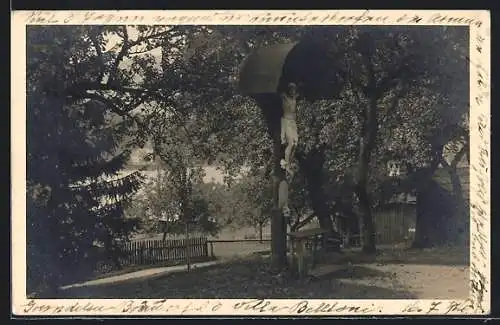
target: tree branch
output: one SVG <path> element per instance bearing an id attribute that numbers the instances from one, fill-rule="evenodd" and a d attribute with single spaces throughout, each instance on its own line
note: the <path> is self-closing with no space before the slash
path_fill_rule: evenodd
<path id="1" fill-rule="evenodd" d="M 133 53 L 128 52 L 131 48 L 145 42 L 155 38 L 159 38 L 173 32 L 173 29 L 169 29 L 169 30 L 153 34 L 143 36 L 139 36 L 136 40 L 132 41 L 129 38 L 128 32 L 126 26 L 122 26 L 123 30 L 123 44 L 117 56 L 113 65 L 112 71 L 108 80 L 108 84 L 113 82 L 117 80 L 115 80 L 118 69 L 120 63 L 126 55 L 135 54 L 145 53 L 146 52 L 151 51 L 151 49 L 144 52 L 140 51 Z"/>
<path id="2" fill-rule="evenodd" d="M 125 26 L 122 26 L 123 34 L 123 44 L 112 66 L 109 77 L 107 83 L 108 85 L 113 84 L 115 83 L 117 74 L 118 72 L 118 67 L 120 63 L 121 62 L 131 46 L 128 35 L 127 26 L 123 25 Z"/>
<path id="3" fill-rule="evenodd" d="M 161 37 L 171 33 L 175 32 L 175 28 L 171 28 L 165 31 L 152 34 L 145 36 L 139 36 L 138 39 L 129 43 L 131 48 L 132 47 L 135 46 L 141 43 L 152 39 Z"/>
<path id="4" fill-rule="evenodd" d="M 79 93 L 87 91 L 94 91 L 92 90 L 99 91 L 97 90 L 106 91 L 119 91 L 135 93 L 141 93 L 148 92 L 144 89 L 108 84 L 101 83 L 99 82 L 85 81 L 79 83 L 73 84 L 73 86 L 66 89 L 66 92 L 71 94 L 74 93 Z"/>
<path id="5" fill-rule="evenodd" d="M 401 63 L 397 68 L 389 72 L 388 75 L 383 78 L 378 82 L 374 86 L 374 95 L 377 100 L 381 98 L 389 89 L 393 87 L 395 83 L 397 83 L 398 79 L 404 75 L 407 71 L 408 67 L 406 63 L 410 60 L 411 56 L 406 56 Z"/>
<path id="6" fill-rule="evenodd" d="M 125 111 L 119 108 L 112 100 L 101 95 L 96 93 L 83 93 L 85 94 L 81 94 L 81 96 L 77 99 L 88 99 L 95 100 L 100 102 L 110 109 L 111 111 L 120 116 L 132 119 L 138 126 L 142 128 L 146 128 L 146 125 L 145 125 L 139 120 L 134 116 L 130 115 L 129 110 Z"/>
<path id="7" fill-rule="evenodd" d="M 374 71 L 373 64 L 371 60 L 373 56 L 373 40 L 370 35 L 366 34 L 362 34 L 358 40 L 358 43 L 357 47 L 361 56 L 362 63 L 366 69 L 367 79 L 367 84 L 363 85 L 360 83 L 356 84 L 358 85 L 365 96 L 365 97 L 370 98 L 376 90 L 376 84 Z"/>
<path id="8" fill-rule="evenodd" d="M 469 149 L 468 142 L 465 142 L 464 144 L 458 153 L 455 155 L 450 164 L 451 167 L 455 169 L 460 161 L 468 151 Z"/>
<path id="9" fill-rule="evenodd" d="M 339 198 L 335 200 L 335 203 L 333 209 L 334 211 L 332 212 L 337 212 L 343 216 L 346 217 L 358 217 L 358 216 L 352 209 L 352 208 L 347 206 L 340 201 L 340 198 Z"/>
<path id="10" fill-rule="evenodd" d="M 105 72 L 105 67 L 103 55 L 101 47 L 97 38 L 96 34 L 92 31 L 89 35 L 93 45 L 96 50 L 97 55 L 100 66 L 100 70 L 97 83 L 98 81 L 100 84 L 103 80 Z M 100 27 L 98 30 L 100 31 Z"/>
<path id="11" fill-rule="evenodd" d="M 162 153 L 160 149 L 159 139 L 154 139 L 153 142 L 154 155 L 158 155 L 163 163 L 164 163 L 170 168 L 170 172 L 174 171 L 175 170 L 175 166 L 172 164 L 171 163 L 169 157 Z"/>
<path id="12" fill-rule="evenodd" d="M 149 52 L 150 52 L 155 48 L 150 48 L 146 47 L 145 49 L 132 52 L 129 52 L 128 55 L 136 55 L 143 54 Z"/>
<path id="13" fill-rule="evenodd" d="M 405 85 L 403 85 L 400 89 L 396 91 L 396 93 L 392 99 L 391 103 L 388 109 L 388 114 L 391 114 L 395 110 L 398 105 L 399 101 L 404 94 L 408 91 L 408 87 Z"/>
<path id="14" fill-rule="evenodd" d="M 122 86 L 114 84 L 105 84 L 98 82 L 80 82 L 82 83 L 75 84 L 71 87 L 64 89 L 65 96 L 71 96 L 80 97 L 84 96 L 89 91 L 110 91 L 128 93 L 133 94 L 141 97 L 143 102 L 149 99 L 159 101 L 164 103 L 166 102 L 172 104 L 173 102 L 168 100 L 168 98 L 163 94 L 153 89 L 136 88 L 132 87 Z"/>

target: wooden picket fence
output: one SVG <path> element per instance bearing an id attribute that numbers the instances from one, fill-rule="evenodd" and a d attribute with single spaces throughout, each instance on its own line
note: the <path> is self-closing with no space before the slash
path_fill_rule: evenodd
<path id="1" fill-rule="evenodd" d="M 209 258 L 208 249 L 208 241 L 206 237 L 195 237 L 187 239 L 169 239 L 164 241 L 160 239 L 156 240 L 144 240 L 128 242 L 124 243 L 120 248 L 120 256 L 119 260 L 122 267 L 138 266 L 164 264 L 175 264 L 175 262 L 181 262 L 187 259 L 188 252 L 191 260 L 202 260 Z M 95 270 L 101 273 L 114 268 L 111 261 L 97 263 Z"/>

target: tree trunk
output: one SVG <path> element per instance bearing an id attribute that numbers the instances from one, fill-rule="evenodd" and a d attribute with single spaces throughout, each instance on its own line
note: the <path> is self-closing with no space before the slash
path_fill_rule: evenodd
<path id="1" fill-rule="evenodd" d="M 307 156 L 299 160 L 299 166 L 302 172 L 306 177 L 309 195 L 314 213 L 318 219 L 320 227 L 331 231 L 338 235 L 334 229 L 332 220 L 330 214 L 330 210 L 327 203 L 327 198 L 324 192 L 324 181 L 325 177 L 323 169 L 324 161 L 325 159 L 323 151 L 318 149 L 312 149 Z"/>
<path id="2" fill-rule="evenodd" d="M 348 239 L 347 237 L 347 242 L 349 246 L 356 246 L 358 242 L 357 241 L 361 233 L 360 230 L 360 226 L 361 224 L 358 216 L 353 216 L 348 218 L 348 228 L 347 233 Z"/>
<path id="3" fill-rule="evenodd" d="M 312 208 L 319 221 L 320 227 L 334 232 L 333 222 L 329 213 L 329 209 L 322 185 L 323 180 L 321 176 L 323 176 L 321 172 L 314 171 L 311 167 L 311 171 L 307 177 L 307 186 L 311 202 Z"/>
<path id="4" fill-rule="evenodd" d="M 442 159 L 443 150 L 443 146 L 439 145 L 434 150 L 434 157 L 431 165 L 418 175 L 418 182 L 416 186 L 417 192 L 415 240 L 412 245 L 413 248 L 424 248 L 459 242 L 462 244 L 464 239 L 467 240 L 468 220 L 468 212 L 464 201 L 462 188 L 459 176 L 456 168 L 456 164 L 465 152 L 460 152 L 455 158 L 453 162 L 449 165 Z M 444 189 L 432 178 L 438 168 L 440 163 L 446 168 L 449 173 L 453 194 Z"/>
<path id="5" fill-rule="evenodd" d="M 456 166 L 450 166 L 450 168 L 448 171 L 449 173 L 453 191 L 453 195 L 459 203 L 463 203 L 464 202 L 464 198 L 463 191 L 460 178 L 458 174 L 458 171 Z"/>
<path id="6" fill-rule="evenodd" d="M 286 266 L 286 223 L 282 212 L 279 208 L 279 185 L 282 180 L 286 181 L 286 175 L 280 165 L 280 161 L 284 155 L 284 152 L 280 137 L 281 125 L 280 121 L 282 114 L 280 97 L 276 94 L 265 94 L 255 96 L 254 99 L 260 107 L 266 122 L 268 133 L 273 142 L 273 204 L 271 224 L 271 247 L 273 266 L 279 270 L 283 270 Z"/>
<path id="7" fill-rule="evenodd" d="M 377 108 L 377 104 L 376 99 L 371 98 L 369 103 L 365 108 L 363 114 L 361 134 L 360 141 L 358 162 L 355 185 L 355 193 L 358 198 L 361 212 L 361 230 L 363 252 L 371 254 L 376 253 L 376 243 L 375 226 L 373 221 L 373 217 L 371 213 L 371 200 L 368 191 L 368 185 L 369 173 L 371 154 L 374 147 L 378 129 Z"/>
<path id="8" fill-rule="evenodd" d="M 412 248 L 426 248 L 443 245 L 453 241 L 454 205 L 454 200 L 452 195 L 433 180 L 430 180 L 427 187 L 420 188 L 417 194 L 417 202 L 416 211 L 417 215 L 416 226 L 416 232 L 414 242 Z"/>
<path id="9" fill-rule="evenodd" d="M 455 157 L 451 163 L 449 164 L 443 159 L 441 163 L 448 173 L 450 178 L 450 182 L 452 186 L 453 206 L 453 219 L 451 227 L 453 227 L 452 233 L 450 235 L 450 242 L 461 245 L 465 244 L 467 241 L 467 236 L 469 232 L 469 213 L 467 204 L 464 197 L 464 194 L 457 166 L 458 162 L 462 159 L 466 152 L 466 147 L 464 147 Z"/>
<path id="10" fill-rule="evenodd" d="M 462 204 L 464 201 L 463 191 L 460 178 L 458 174 L 458 170 L 457 168 L 458 164 L 463 157 L 468 151 L 467 142 L 456 155 L 453 159 L 449 165 L 443 156 L 441 159 L 441 163 L 448 173 L 450 177 L 450 181 L 453 189 L 453 194 L 457 201 L 457 203 Z"/>
<path id="11" fill-rule="evenodd" d="M 122 266 L 119 260 L 117 249 L 118 248 L 112 248 L 110 251 L 110 256 L 112 261 L 114 265 L 117 270 L 121 270 L 122 268 Z"/>
<path id="12" fill-rule="evenodd" d="M 361 184 L 359 187 L 356 187 L 356 195 L 358 196 L 361 213 L 361 224 L 360 222 L 361 230 L 361 234 L 362 248 L 364 253 L 372 254 L 376 252 L 376 232 L 372 214 L 371 213 L 371 202 L 368 194 L 366 190 L 366 185 Z"/>
<path id="13" fill-rule="evenodd" d="M 119 254 L 120 252 L 118 246 L 117 248 L 115 244 L 113 241 L 111 232 L 108 229 L 108 233 L 107 233 L 104 241 L 104 245 L 105 251 L 109 259 L 111 260 L 114 265 L 116 269 L 121 270 L 122 266 L 119 260 Z"/>
<path id="14" fill-rule="evenodd" d="M 168 222 L 166 221 L 159 221 L 159 225 L 160 231 L 163 235 L 162 237 L 162 241 L 165 241 L 168 233 Z"/>
<path id="15" fill-rule="evenodd" d="M 286 265 L 286 224 L 283 212 L 279 207 L 278 203 L 279 201 L 279 183 L 286 178 L 279 164 L 281 159 L 276 153 L 278 151 L 275 151 L 275 156 L 277 157 L 274 170 L 274 198 L 271 225 L 271 248 L 273 260 L 273 264 L 278 270 L 282 270 Z"/>
<path id="16" fill-rule="evenodd" d="M 454 204 L 454 218 L 455 232 L 453 240 L 456 244 L 460 245 L 464 245 L 468 242 L 470 231 L 470 215 L 468 203 L 464 197 L 464 194 L 459 174 L 456 166 L 452 166 L 452 168 L 450 171 L 450 177 L 453 189 Z"/>
<path id="17" fill-rule="evenodd" d="M 375 231 L 376 231 L 371 212 L 371 207 L 372 203 L 369 193 L 368 185 L 371 155 L 374 148 L 375 148 L 379 125 L 378 118 L 378 107 L 377 103 L 390 88 L 390 84 L 398 78 L 397 74 L 392 76 L 386 76 L 378 83 L 375 74 L 375 68 L 371 60 L 374 54 L 376 49 L 374 40 L 370 33 L 362 33 L 359 40 L 358 49 L 362 55 L 362 59 L 363 65 L 366 70 L 367 84 L 359 83 L 359 80 L 355 80 L 368 101 L 365 105 L 359 98 L 359 93 L 355 90 L 355 95 L 358 99 L 358 101 L 363 107 L 360 118 L 361 125 L 360 136 L 358 164 L 355 185 L 355 192 L 360 204 L 361 216 L 361 220 L 363 251 L 370 254 L 376 252 Z M 406 90 L 406 87 L 402 87 L 394 96 L 391 104 L 386 113 L 387 114 L 397 106 L 400 98 Z"/>
<path id="18" fill-rule="evenodd" d="M 432 220 L 425 212 L 424 192 L 417 190 L 416 197 L 416 215 L 415 236 L 412 244 L 412 248 L 424 248 L 431 247 L 432 245 L 429 235 L 432 231 L 433 223 L 432 225 Z"/>
<path id="19" fill-rule="evenodd" d="M 428 192 L 431 186 L 432 178 L 436 171 L 442 158 L 443 150 L 443 144 L 433 146 L 433 158 L 429 167 L 415 171 L 413 175 L 414 187 L 416 191 L 416 217 L 415 236 L 412 244 L 412 248 L 423 248 L 433 246 L 432 241 L 429 235 L 432 231 L 433 224 L 432 217 L 426 213 L 427 197 L 426 193 Z"/>

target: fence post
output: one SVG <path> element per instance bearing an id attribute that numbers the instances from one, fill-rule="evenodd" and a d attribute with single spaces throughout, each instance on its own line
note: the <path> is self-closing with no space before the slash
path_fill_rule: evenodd
<path id="1" fill-rule="evenodd" d="M 204 237 L 203 242 L 203 257 L 208 257 L 208 244 L 207 239 L 208 238 Z"/>
<path id="2" fill-rule="evenodd" d="M 144 243 L 139 243 L 141 244 L 137 245 L 137 248 L 139 248 L 139 265 L 145 264 L 144 263 Z"/>
<path id="3" fill-rule="evenodd" d="M 189 224 L 187 220 L 185 222 L 185 227 L 186 245 L 186 257 L 187 271 L 189 272 L 191 268 L 190 251 L 190 247 L 191 247 L 190 243 L 189 232 Z"/>
<path id="4" fill-rule="evenodd" d="M 210 252 L 212 258 L 215 258 L 214 251 L 214 245 L 213 241 L 210 241 L 210 250 L 211 254 Z"/>

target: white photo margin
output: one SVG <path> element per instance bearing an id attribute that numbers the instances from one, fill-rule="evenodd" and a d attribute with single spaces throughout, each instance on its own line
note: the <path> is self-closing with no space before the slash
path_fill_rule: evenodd
<path id="1" fill-rule="evenodd" d="M 490 93 L 490 12 L 486 10 L 272 10 L 188 10 L 158 10 L 154 11 L 15 11 L 11 13 L 11 82 L 12 88 L 11 113 L 11 148 L 12 201 L 11 224 L 12 244 L 11 253 L 12 313 L 18 316 L 94 316 L 183 315 L 188 316 L 203 315 L 218 316 L 329 316 L 352 315 L 484 315 L 490 312 L 490 279 Z M 223 25 L 410 25 L 419 26 L 440 25 L 469 26 L 470 30 L 470 214 L 470 297 L 465 300 L 341 300 L 266 299 L 262 300 L 232 299 L 27 299 L 26 294 L 26 70 L 26 25 L 96 25 L 100 24 L 147 25 Z"/>

